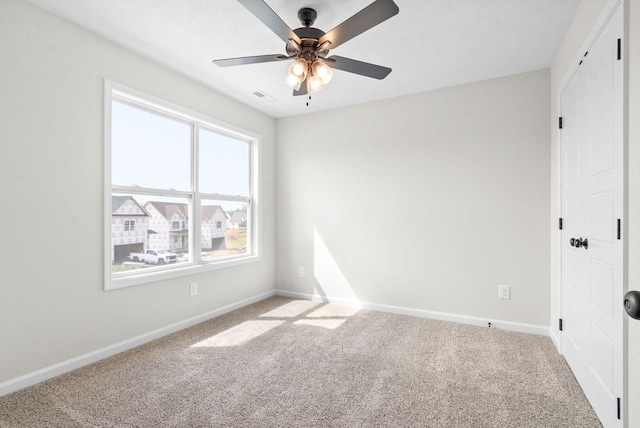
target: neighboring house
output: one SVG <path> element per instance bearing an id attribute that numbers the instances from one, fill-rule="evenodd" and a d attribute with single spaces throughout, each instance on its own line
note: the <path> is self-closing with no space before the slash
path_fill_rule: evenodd
<path id="1" fill-rule="evenodd" d="M 236 229 L 247 226 L 247 215 L 246 211 L 237 211 L 232 214 L 230 219 L 229 220 L 229 228 Z"/>
<path id="2" fill-rule="evenodd" d="M 189 246 L 188 235 L 188 205 L 186 204 L 149 201 L 143 206 L 151 216 L 149 224 L 150 231 L 148 235 L 148 248 L 163 249 L 174 252 L 179 252 L 188 251 Z"/>
<path id="3" fill-rule="evenodd" d="M 212 206 L 203 206 L 202 209 L 201 244 L 201 248 L 217 250 L 226 248 L 225 242 L 227 225 L 229 220 L 226 212 L 218 205 Z"/>
<path id="4" fill-rule="evenodd" d="M 149 227 L 150 215 L 132 196 L 112 196 L 112 211 L 111 230 L 112 252 L 112 263 L 118 263 L 126 260 L 131 252 L 144 252 L 147 242 L 147 231 Z"/>

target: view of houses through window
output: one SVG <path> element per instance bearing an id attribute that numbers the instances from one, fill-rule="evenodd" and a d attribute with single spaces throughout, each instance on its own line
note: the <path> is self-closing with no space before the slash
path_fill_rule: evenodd
<path id="1" fill-rule="evenodd" d="M 178 200 L 164 200 L 160 201 L 145 195 L 128 195 L 112 194 L 112 220 L 113 272 L 149 267 L 159 264 L 189 262 L 189 204 Z M 200 256 L 202 260 L 210 260 L 221 257 L 245 254 L 247 250 L 247 208 L 245 203 L 221 201 L 211 201 L 201 207 L 200 246 Z"/>
<path id="2" fill-rule="evenodd" d="M 119 90 L 112 90 L 110 108 L 110 137 L 106 143 L 109 151 L 111 192 L 109 223 L 111 278 L 129 277 L 154 269 L 163 271 L 172 267 L 201 264 L 234 259 L 253 255 L 251 220 L 254 216 L 252 188 L 253 140 L 199 118 L 194 118 L 172 106 L 166 108 L 156 100 L 149 102 Z"/>

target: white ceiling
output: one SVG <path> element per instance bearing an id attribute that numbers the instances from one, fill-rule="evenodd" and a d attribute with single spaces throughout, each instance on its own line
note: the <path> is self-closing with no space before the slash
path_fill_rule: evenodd
<path id="1" fill-rule="evenodd" d="M 213 65 L 212 59 L 270 54 L 284 54 L 284 42 L 235 0 L 28 0 L 33 3 L 133 51 L 171 68 L 216 90 L 277 118 L 333 108 L 546 68 L 550 66 L 580 0 L 395 0 L 400 10 L 399 14 L 340 46 L 330 53 L 393 68 L 391 75 L 381 81 L 337 70 L 332 81 L 320 92 L 313 94 L 308 108 L 305 97 L 294 97 L 285 80 L 289 62 L 266 63 L 223 68 Z M 369 4 L 374 0 L 266 0 L 267 4 L 292 28 L 300 27 L 296 12 L 302 7 L 313 7 L 319 14 L 314 26 L 327 32 Z M 259 98 L 252 94 L 258 90 L 268 97 Z"/>

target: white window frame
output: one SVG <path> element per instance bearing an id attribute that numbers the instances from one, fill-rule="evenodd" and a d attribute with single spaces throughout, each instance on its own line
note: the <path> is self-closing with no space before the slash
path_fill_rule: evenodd
<path id="1" fill-rule="evenodd" d="M 105 79 L 104 90 L 104 282 L 104 290 L 111 290 L 173 278 L 259 261 L 261 257 L 261 236 L 260 225 L 261 221 L 260 186 L 260 153 L 261 139 L 259 135 L 188 109 L 110 80 Z M 161 191 L 137 187 L 113 186 L 111 178 L 111 109 L 113 99 L 131 104 L 142 109 L 185 122 L 192 126 L 191 149 L 191 176 L 192 187 L 190 191 Z M 136 194 L 179 197 L 189 199 L 189 248 L 190 260 L 176 265 L 166 265 L 135 271 L 112 274 L 112 193 L 128 194 L 129 190 Z M 250 148 L 249 165 L 249 198 L 226 195 L 200 193 L 198 189 L 198 167 L 197 139 L 200 129 L 216 132 L 247 142 Z M 206 261 L 201 259 L 201 199 L 247 203 L 249 231 L 247 238 L 247 252 L 241 255 L 224 257 Z"/>

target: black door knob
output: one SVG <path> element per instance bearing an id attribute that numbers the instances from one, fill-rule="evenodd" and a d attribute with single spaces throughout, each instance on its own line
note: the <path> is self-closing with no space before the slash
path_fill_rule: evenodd
<path id="1" fill-rule="evenodd" d="M 570 240 L 570 244 L 571 246 L 575 246 L 576 241 L 575 238 L 571 238 Z"/>
<path id="2" fill-rule="evenodd" d="M 640 320 L 640 291 L 630 291 L 625 294 L 624 299 L 624 304 L 625 310 L 630 317 Z"/>
<path id="3" fill-rule="evenodd" d="M 574 243 L 572 243 L 576 248 L 580 248 L 583 247 L 586 249 L 588 249 L 588 239 L 584 239 L 584 240 L 580 237 L 581 238 L 576 239 Z"/>

